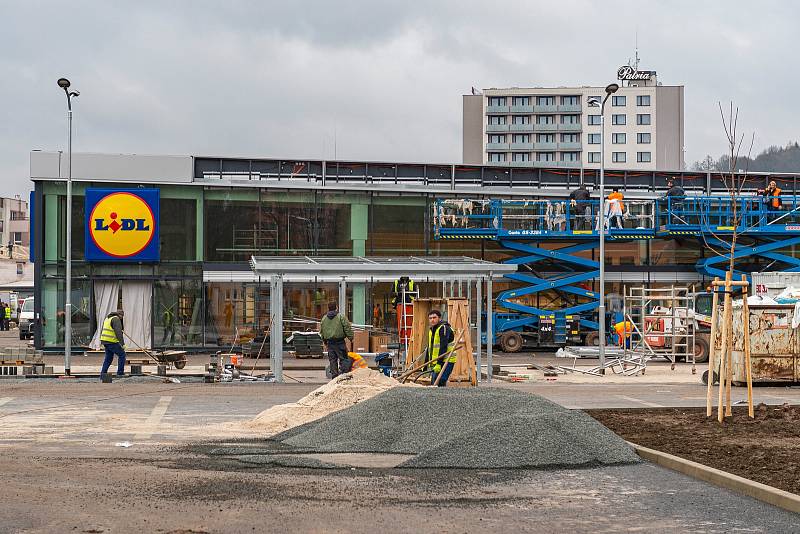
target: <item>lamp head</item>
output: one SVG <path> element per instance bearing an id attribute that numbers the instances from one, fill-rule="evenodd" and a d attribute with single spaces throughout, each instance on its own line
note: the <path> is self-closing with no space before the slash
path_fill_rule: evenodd
<path id="1" fill-rule="evenodd" d="M 614 93 L 619 90 L 619 85 L 615 83 L 612 83 L 607 86 L 605 90 L 608 95 Z"/>
<path id="2" fill-rule="evenodd" d="M 69 80 L 65 78 L 59 78 L 57 82 L 59 87 L 60 87 L 65 90 L 69 88 L 71 84 Z"/>

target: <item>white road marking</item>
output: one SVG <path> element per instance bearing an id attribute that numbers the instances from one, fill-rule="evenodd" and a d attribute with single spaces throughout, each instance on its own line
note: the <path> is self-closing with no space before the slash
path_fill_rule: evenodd
<path id="1" fill-rule="evenodd" d="M 142 431 L 134 435 L 134 439 L 149 439 L 157 428 L 168 409 L 169 405 L 172 400 L 172 396 L 162 396 L 155 405 L 150 414 L 144 423 Z"/>
<path id="2" fill-rule="evenodd" d="M 628 396 L 620 395 L 615 395 L 618 397 L 625 400 L 632 402 L 641 404 L 648 407 L 658 408 L 665 407 L 659 404 L 646 401 L 632 397 Z"/>

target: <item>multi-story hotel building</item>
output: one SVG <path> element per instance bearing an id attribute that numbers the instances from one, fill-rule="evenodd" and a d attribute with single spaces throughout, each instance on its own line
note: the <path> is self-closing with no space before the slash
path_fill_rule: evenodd
<path id="1" fill-rule="evenodd" d="M 490 88 L 463 97 L 463 163 L 468 164 L 504 164 L 517 167 L 540 167 L 599 168 L 601 159 L 601 123 L 600 108 L 589 105 L 589 100 L 603 100 L 606 87 L 584 86 L 580 87 Z M 619 69 L 620 89 L 607 100 L 605 111 L 605 167 L 611 169 L 680 170 L 684 169 L 684 86 L 662 86 L 654 71 L 640 71 L 628 66 Z"/>

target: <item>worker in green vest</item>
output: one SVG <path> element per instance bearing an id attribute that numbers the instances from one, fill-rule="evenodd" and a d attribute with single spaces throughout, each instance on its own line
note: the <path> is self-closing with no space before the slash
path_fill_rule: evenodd
<path id="1" fill-rule="evenodd" d="M 4 330 L 8 331 L 9 329 L 10 331 L 10 322 L 12 313 L 12 309 L 10 303 L 6 304 L 4 312 L 4 319 L 3 317 L 4 325 Z"/>
<path id="2" fill-rule="evenodd" d="M 162 316 L 162 321 L 164 330 L 162 340 L 162 345 L 166 344 L 168 336 L 170 344 L 174 343 L 175 331 L 175 316 L 172 310 L 172 307 L 166 308 L 165 306 Z"/>
<path id="3" fill-rule="evenodd" d="M 126 355 L 123 338 L 123 320 L 124 314 L 123 310 L 118 310 L 108 314 L 103 322 L 101 331 L 100 340 L 105 350 L 105 357 L 101 371 L 101 376 L 106 374 L 113 360 L 114 355 L 118 356 L 117 376 L 123 376 L 124 372 Z"/>
<path id="4" fill-rule="evenodd" d="M 435 383 L 440 373 L 438 387 L 445 387 L 456 362 L 456 355 L 454 350 L 454 334 L 451 327 L 446 321 L 442 321 L 441 312 L 436 309 L 432 309 L 428 315 L 430 328 L 428 333 L 427 356 L 427 360 L 430 364 L 432 372 L 431 379 L 431 384 Z"/>

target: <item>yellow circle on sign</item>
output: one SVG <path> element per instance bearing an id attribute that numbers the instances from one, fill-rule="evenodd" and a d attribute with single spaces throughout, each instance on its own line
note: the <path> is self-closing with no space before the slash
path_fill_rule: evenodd
<path id="1" fill-rule="evenodd" d="M 149 205 L 140 197 L 132 193 L 124 192 L 110 194 L 99 201 L 93 209 L 90 216 L 89 225 L 90 236 L 97 247 L 103 252 L 113 257 L 124 258 L 136 255 L 149 245 L 154 235 L 155 221 L 153 213 Z"/>

